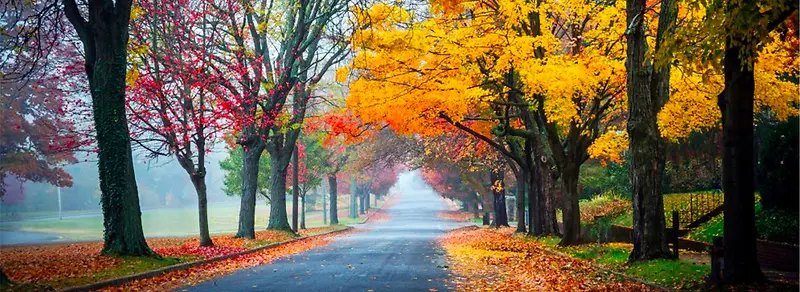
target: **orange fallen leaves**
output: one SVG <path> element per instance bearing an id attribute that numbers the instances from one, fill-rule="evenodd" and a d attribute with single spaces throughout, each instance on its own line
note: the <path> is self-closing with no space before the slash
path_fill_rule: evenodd
<path id="1" fill-rule="evenodd" d="M 100 255 L 103 246 L 103 242 L 83 242 L 79 243 L 40 245 L 17 246 L 0 248 L 0 265 L 12 281 L 22 284 L 53 285 L 59 288 L 63 288 L 58 281 L 92 276 L 100 272 L 123 267 L 126 263 L 125 259 L 109 256 Z M 168 257 L 180 257 L 184 259 L 203 259 L 232 254 L 261 245 L 288 240 L 295 237 L 288 232 L 265 230 L 256 232 L 256 239 L 252 240 L 240 238 L 234 238 L 229 234 L 212 236 L 215 246 L 209 247 L 199 247 L 199 237 L 184 237 L 152 238 L 147 240 L 150 247 L 158 254 Z M 302 230 L 298 233 L 305 236 L 323 233 L 339 227 L 325 227 Z M 88 279 L 93 282 L 101 279 Z"/>
<path id="2" fill-rule="evenodd" d="M 100 241 L 90 243 L 82 243 L 8 247 L 0 249 L 0 264 L 7 275 L 12 281 L 19 283 L 30 283 L 56 280 L 65 278 L 85 276 L 118 265 L 121 261 L 117 258 L 99 255 L 103 245 Z"/>
<path id="3" fill-rule="evenodd" d="M 142 291 L 166 291 L 189 285 L 194 285 L 213 278 L 229 274 L 239 269 L 241 269 L 269 263 L 278 258 L 283 256 L 300 253 L 310 249 L 326 245 L 331 242 L 332 238 L 352 232 L 353 231 L 345 231 L 340 233 L 324 235 L 318 237 L 301 239 L 296 241 L 245 255 L 237 256 L 231 259 L 218 262 L 200 265 L 189 269 L 170 272 L 156 277 L 144 279 L 127 283 L 120 286 L 107 288 L 100 291 L 129 291 L 133 290 Z"/>
<path id="4" fill-rule="evenodd" d="M 614 276 L 595 269 L 587 262 L 566 257 L 545 254 L 541 243 L 511 236 L 515 228 L 493 229 L 472 227 L 457 229 L 450 232 L 439 241 L 447 252 L 451 270 L 455 276 L 451 280 L 457 290 L 464 291 L 642 291 L 650 290 L 647 286 L 614 278 Z"/>

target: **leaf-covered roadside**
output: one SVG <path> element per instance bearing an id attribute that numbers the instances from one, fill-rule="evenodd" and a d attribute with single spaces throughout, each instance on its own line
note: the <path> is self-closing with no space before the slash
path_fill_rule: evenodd
<path id="1" fill-rule="evenodd" d="M 155 269 L 162 267 L 199 259 L 204 259 L 231 254 L 259 246 L 288 240 L 295 237 L 291 234 L 280 231 L 258 231 L 254 240 L 235 238 L 230 234 L 212 236 L 216 245 L 211 247 L 199 247 L 199 237 L 177 237 L 148 239 L 148 244 L 157 253 L 165 258 L 159 259 L 128 257 L 116 257 L 99 255 L 103 246 L 102 242 L 88 242 L 64 244 L 38 245 L 7 247 L 0 249 L 0 265 L 12 281 L 22 285 L 21 290 L 38 289 L 43 290 L 53 288 L 57 289 L 86 284 Z M 313 235 L 344 228 L 343 226 L 330 226 L 302 230 L 298 233 L 302 236 Z"/>
<path id="2" fill-rule="evenodd" d="M 256 266 L 269 263 L 280 257 L 300 253 L 318 247 L 326 245 L 330 243 L 334 237 L 356 232 L 352 230 L 342 232 L 307 238 L 263 250 L 249 254 L 238 256 L 222 261 L 200 265 L 186 270 L 180 270 L 167 273 L 156 277 L 130 282 L 120 286 L 107 288 L 99 291 L 169 291 L 182 287 L 197 284 L 211 279 L 229 274 L 237 270 Z"/>
<path id="3" fill-rule="evenodd" d="M 543 245 L 539 242 L 526 240 L 512 236 L 513 228 L 492 229 L 486 228 L 469 227 L 451 231 L 439 241 L 447 252 L 450 268 L 453 274 L 451 281 L 458 291 L 627 291 L 650 291 L 651 289 L 644 285 L 624 280 L 594 268 L 587 262 L 571 258 L 546 254 Z"/>

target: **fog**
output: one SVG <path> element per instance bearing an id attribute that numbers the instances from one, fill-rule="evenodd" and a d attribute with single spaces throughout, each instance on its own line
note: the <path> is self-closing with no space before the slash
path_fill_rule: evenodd
<path id="1" fill-rule="evenodd" d="M 149 159 L 141 153 L 134 153 L 134 166 L 141 207 L 143 209 L 196 207 L 197 201 L 196 193 L 187 173 L 172 157 L 161 157 L 157 159 Z M 61 188 L 61 202 L 62 210 L 66 212 L 73 211 L 100 211 L 100 194 L 97 164 L 94 157 L 76 153 L 76 157 L 82 162 L 65 166 L 65 170 L 73 177 L 73 186 Z M 5 219 L 13 213 L 46 212 L 55 212 L 59 211 L 58 196 L 58 187 L 45 183 L 24 182 L 23 187 L 24 198 L 15 200 L 4 200 L 0 207 Z M 224 174 L 219 166 L 219 162 L 228 156 L 227 151 L 223 150 L 211 152 L 206 159 L 208 195 L 209 204 L 233 204 L 239 201 L 238 197 L 227 196 L 222 190 Z"/>

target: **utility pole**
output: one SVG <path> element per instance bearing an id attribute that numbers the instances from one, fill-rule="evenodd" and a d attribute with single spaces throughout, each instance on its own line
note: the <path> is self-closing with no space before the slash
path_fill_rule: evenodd
<path id="1" fill-rule="evenodd" d="M 299 165 L 298 148 L 296 144 L 295 146 L 293 154 L 293 163 L 292 186 L 292 220 L 292 227 L 295 232 L 299 231 L 298 230 L 298 220 L 299 188 Z"/>
<path id="2" fill-rule="evenodd" d="M 59 187 L 57 187 L 58 201 L 59 216 L 60 220 L 63 220 L 62 211 L 62 207 L 61 192 L 61 188 Z"/>
<path id="3" fill-rule="evenodd" d="M 356 179 L 355 175 L 351 174 L 350 193 L 350 217 L 353 218 L 357 218 L 358 216 L 358 208 L 357 210 L 358 205 L 357 194 Z"/>
<path id="4" fill-rule="evenodd" d="M 321 195 L 322 205 L 323 224 L 326 225 L 328 224 L 328 215 L 327 200 L 325 195 L 326 193 L 326 189 L 324 181 L 320 186 L 321 190 L 320 197 Z"/>

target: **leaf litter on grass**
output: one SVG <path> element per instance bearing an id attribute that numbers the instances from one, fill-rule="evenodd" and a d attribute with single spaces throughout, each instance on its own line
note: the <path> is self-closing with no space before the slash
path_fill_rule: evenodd
<path id="1" fill-rule="evenodd" d="M 546 254 L 541 243 L 513 237 L 514 228 L 493 229 L 472 227 L 452 230 L 439 241 L 447 252 L 450 270 L 454 275 L 450 282 L 460 291 L 650 291 L 651 289 L 645 285 L 624 280 L 594 268 L 587 262 L 566 257 Z"/>

